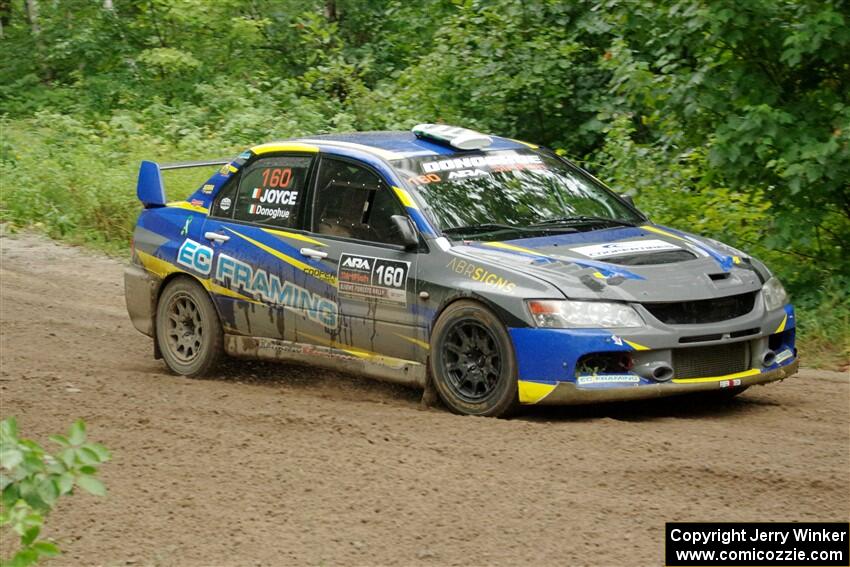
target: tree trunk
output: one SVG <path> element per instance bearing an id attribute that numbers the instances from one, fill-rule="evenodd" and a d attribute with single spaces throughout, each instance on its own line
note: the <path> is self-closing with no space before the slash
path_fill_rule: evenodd
<path id="1" fill-rule="evenodd" d="M 336 0 L 326 0 L 325 5 L 325 11 L 324 9 L 326 19 L 331 22 L 336 22 L 338 19 L 338 15 L 337 11 Z"/>
<path id="2" fill-rule="evenodd" d="M 11 4 L 10 0 L 0 0 L 0 39 L 4 39 L 4 32 L 5 28 L 9 25 L 11 17 Z"/>
<path id="3" fill-rule="evenodd" d="M 39 9 L 38 0 L 27 0 L 25 5 L 27 18 L 30 25 L 33 36 L 39 36 L 41 31 L 38 19 Z"/>

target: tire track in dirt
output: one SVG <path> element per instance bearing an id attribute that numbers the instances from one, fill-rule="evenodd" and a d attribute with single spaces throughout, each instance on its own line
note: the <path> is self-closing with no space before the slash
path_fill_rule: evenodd
<path id="1" fill-rule="evenodd" d="M 108 445 L 115 458 L 101 470 L 110 493 L 104 500 L 80 494 L 61 502 L 45 534 L 56 538 L 65 553 L 49 565 L 467 565 L 662 565 L 664 521 L 847 520 L 850 508 L 850 383 L 846 374 L 807 370 L 783 383 L 753 388 L 734 401 L 709 405 L 690 399 L 578 408 L 536 408 L 513 420 L 458 417 L 439 409 L 421 410 L 416 392 L 328 372 L 292 366 L 230 362 L 217 379 L 189 380 L 172 376 L 152 356 L 151 340 L 134 331 L 123 307 L 122 262 L 25 234 L 0 239 L 0 417 L 15 415 L 25 435 L 43 442 L 78 416 L 86 419 L 91 437 Z"/>

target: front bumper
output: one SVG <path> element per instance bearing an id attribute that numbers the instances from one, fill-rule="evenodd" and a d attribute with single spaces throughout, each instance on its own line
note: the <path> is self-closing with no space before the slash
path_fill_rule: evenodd
<path id="1" fill-rule="evenodd" d="M 798 372 L 799 361 L 795 359 L 783 366 L 772 370 L 761 371 L 748 375 L 741 373 L 707 379 L 697 379 L 635 386 L 599 388 L 592 389 L 582 388 L 571 382 L 560 382 L 553 385 L 538 383 L 524 383 L 520 380 L 520 392 L 526 391 L 526 403 L 533 403 L 541 405 L 576 405 L 603 402 L 648 399 L 700 392 L 718 391 L 719 389 L 733 387 L 745 387 L 783 380 Z"/>
<path id="2" fill-rule="evenodd" d="M 510 328 L 517 362 L 520 402 L 528 404 L 576 404 L 651 398 L 727 388 L 745 387 L 784 379 L 797 371 L 798 357 L 795 345 L 795 319 L 793 307 L 789 305 L 768 314 L 702 326 L 669 326 L 649 325 L 617 334 L 611 329 L 570 329 Z M 664 366 L 666 373 L 655 375 L 646 370 L 656 366 Z"/>

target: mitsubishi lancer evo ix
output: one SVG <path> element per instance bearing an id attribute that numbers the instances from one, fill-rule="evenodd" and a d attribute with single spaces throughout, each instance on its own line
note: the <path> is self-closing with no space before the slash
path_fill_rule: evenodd
<path id="1" fill-rule="evenodd" d="M 507 415 L 521 404 L 569 404 L 648 398 L 697 392 L 721 397 L 734 395 L 753 385 L 782 380 L 798 371 L 794 311 L 780 282 L 762 262 L 720 242 L 652 223 L 634 205 L 570 162 L 537 145 L 443 125 L 422 124 L 408 132 L 375 132 L 320 136 L 256 145 L 234 159 L 166 165 L 142 161 L 136 193 L 144 206 L 134 233 L 132 261 L 125 274 L 126 303 L 135 328 L 154 339 L 154 355 L 178 375 L 197 376 L 211 373 L 223 355 L 311 364 L 434 390 L 452 411 L 487 416 Z M 166 202 L 161 170 L 220 165 L 221 169 L 184 201 Z"/>

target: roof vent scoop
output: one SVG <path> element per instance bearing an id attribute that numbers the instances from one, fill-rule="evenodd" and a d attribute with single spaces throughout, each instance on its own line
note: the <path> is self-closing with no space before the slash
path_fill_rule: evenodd
<path id="1" fill-rule="evenodd" d="M 418 138 L 445 145 L 462 150 L 474 150 L 486 148 L 492 144 L 492 138 L 487 135 L 471 130 L 459 127 L 439 124 L 420 124 L 411 129 Z"/>

